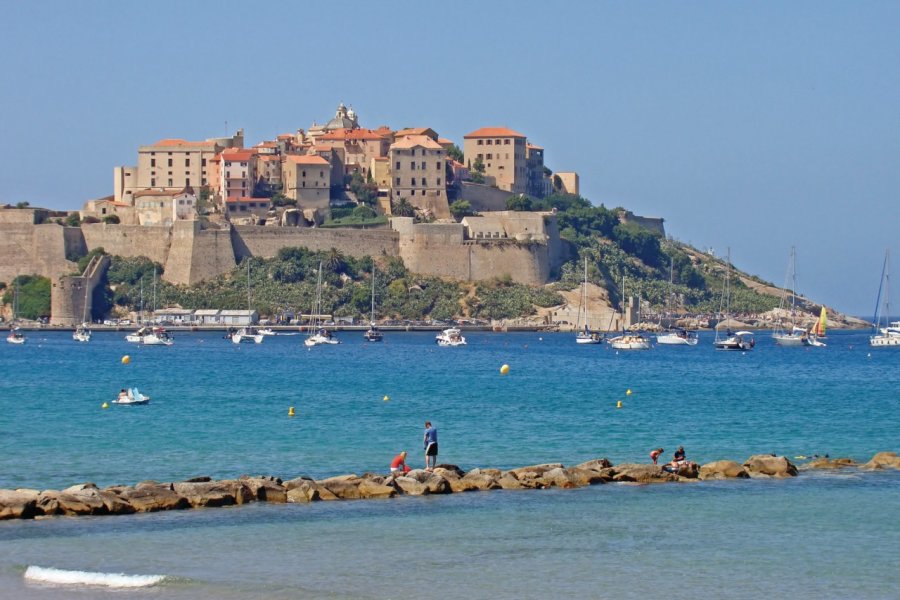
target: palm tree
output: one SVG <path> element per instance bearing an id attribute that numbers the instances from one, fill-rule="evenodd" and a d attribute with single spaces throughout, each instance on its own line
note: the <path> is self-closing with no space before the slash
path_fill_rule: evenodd
<path id="1" fill-rule="evenodd" d="M 394 216 L 413 217 L 415 216 L 415 207 L 404 197 L 392 203 L 392 213 Z"/>
<path id="2" fill-rule="evenodd" d="M 331 271 L 337 273 L 342 271 L 346 264 L 345 257 L 341 251 L 334 247 L 332 247 L 328 252 L 324 260 L 324 266 Z"/>

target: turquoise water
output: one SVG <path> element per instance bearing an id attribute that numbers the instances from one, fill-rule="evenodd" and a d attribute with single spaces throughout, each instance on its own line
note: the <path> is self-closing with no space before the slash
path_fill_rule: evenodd
<path id="1" fill-rule="evenodd" d="M 236 346 L 214 334 L 179 334 L 172 348 L 134 347 L 117 334 L 99 334 L 85 347 L 63 334 L 34 332 L 24 347 L 0 346 L 0 487 L 62 487 L 87 480 L 102 485 L 195 476 L 232 477 L 245 473 L 319 477 L 350 472 L 383 471 L 399 449 L 410 449 L 413 466 L 421 466 L 422 423 L 429 418 L 440 430 L 441 462 L 503 468 L 550 461 L 572 464 L 605 455 L 614 462 L 645 461 L 650 448 L 685 446 L 689 458 L 699 462 L 769 452 L 792 456 L 825 453 L 865 460 L 879 450 L 898 450 L 899 351 L 869 349 L 863 333 L 830 332 L 826 349 L 783 349 L 760 333 L 756 350 L 747 354 L 714 352 L 708 332 L 697 348 L 657 347 L 647 352 L 617 352 L 601 347 L 579 347 L 565 334 L 469 334 L 466 348 L 436 348 L 432 334 L 387 334 L 383 345 L 364 344 L 357 333 L 341 333 L 342 346 L 305 350 L 300 336 L 269 338 L 261 346 Z M 179 513 L 0 523 L 0 597 L 123 597 L 412 598 L 424 594 L 442 597 L 750 598 L 795 596 L 805 598 L 896 598 L 900 593 L 897 551 L 900 478 L 896 473 L 806 474 L 798 479 L 649 487 L 607 485 L 571 491 L 506 492 L 301 506 L 253 506 Z M 27 565 L 100 572 L 168 575 L 164 586 L 132 592 L 25 585 L 22 574 Z M 135 384 L 153 399 L 149 406 L 99 408 L 122 388 Z M 500 365 L 510 364 L 510 376 L 499 376 Z"/>

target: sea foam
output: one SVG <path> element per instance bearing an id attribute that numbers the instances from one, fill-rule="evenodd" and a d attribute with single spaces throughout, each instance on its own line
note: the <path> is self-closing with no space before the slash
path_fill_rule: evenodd
<path id="1" fill-rule="evenodd" d="M 37 582 L 66 585 L 75 585 L 98 586 L 113 588 L 128 588 L 145 587 L 155 585 L 163 581 L 166 576 L 158 575 L 129 575 L 121 573 L 108 573 L 58 569 L 35 566 L 29 566 L 24 574 L 25 579 Z"/>

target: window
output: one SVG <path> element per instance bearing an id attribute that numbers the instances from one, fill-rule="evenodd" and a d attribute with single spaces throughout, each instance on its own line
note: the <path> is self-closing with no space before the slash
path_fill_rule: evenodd
<path id="1" fill-rule="evenodd" d="M 207 184 L 207 180 L 206 178 L 202 178 L 201 183 L 201 185 L 206 186 Z"/>
<path id="2" fill-rule="evenodd" d="M 400 191 L 396 191 L 395 195 L 398 197 L 400 196 Z M 398 182 L 399 184 L 399 181 Z"/>
<path id="3" fill-rule="evenodd" d="M 190 175 L 190 171 L 185 171 L 185 176 L 189 176 Z"/>
<path id="4" fill-rule="evenodd" d="M 415 170 L 416 169 L 416 165 L 415 161 L 411 161 L 410 164 L 410 168 L 411 170 Z"/>
<path id="5" fill-rule="evenodd" d="M 426 169 L 426 163 L 427 162 L 423 161 L 421 163 L 421 169 L 424 170 Z"/>
<path id="6" fill-rule="evenodd" d="M 423 187 L 427 187 L 427 180 L 424 178 L 422 178 L 422 185 Z"/>
<path id="7" fill-rule="evenodd" d="M 171 167 L 173 166 L 173 159 L 169 158 L 168 161 L 168 166 Z"/>
<path id="8" fill-rule="evenodd" d="M 492 153 L 488 153 L 486 157 L 487 160 L 492 160 L 493 156 L 493 154 Z"/>
<path id="9" fill-rule="evenodd" d="M 156 165 L 156 161 L 155 158 L 151 158 L 150 162 L 150 166 L 153 167 L 157 166 Z"/>
<path id="10" fill-rule="evenodd" d="M 400 184 L 400 177 L 396 177 L 395 181 L 395 185 L 399 186 Z M 399 195 L 399 192 L 398 193 Z"/>
<path id="11" fill-rule="evenodd" d="M 410 193 L 411 196 L 415 196 L 416 195 L 416 191 L 415 190 L 411 190 Z"/>
<path id="12" fill-rule="evenodd" d="M 168 185 L 169 187 L 173 186 L 173 181 L 170 177 L 168 180 Z"/>
<path id="13" fill-rule="evenodd" d="M 191 186 L 191 182 L 190 178 L 187 178 L 186 181 L 186 186 Z"/>
<path id="14" fill-rule="evenodd" d="M 188 167 L 190 166 L 190 158 L 185 158 L 185 166 Z"/>
<path id="15" fill-rule="evenodd" d="M 320 170 L 319 175 L 320 173 L 320 178 L 324 178 L 324 170 Z"/>
<path id="16" fill-rule="evenodd" d="M 486 141 L 486 145 L 491 145 L 493 141 L 494 140 L 489 139 Z"/>
<path id="17" fill-rule="evenodd" d="M 441 178 L 437 178 L 437 185 L 440 186 L 441 184 Z"/>
<path id="18" fill-rule="evenodd" d="M 151 187 L 155 187 L 156 186 L 156 182 L 155 178 L 151 178 Z"/>
<path id="19" fill-rule="evenodd" d="M 478 141 L 477 139 L 477 145 L 483 145 L 483 140 L 479 139 Z"/>
<path id="20" fill-rule="evenodd" d="M 508 145 L 510 144 L 510 140 L 509 139 L 505 139 L 504 141 L 504 145 Z"/>
<path id="21" fill-rule="evenodd" d="M 416 185 L 416 178 L 411 178 L 411 184 L 414 188 Z"/>
<path id="22" fill-rule="evenodd" d="M 484 155 L 482 154 L 478 154 L 477 157 L 479 159 L 483 159 L 484 157 Z"/>
<path id="23" fill-rule="evenodd" d="M 442 167 L 442 163 L 441 161 L 437 161 L 436 163 L 436 167 L 439 171 Z"/>
<path id="24" fill-rule="evenodd" d="M 247 163 L 245 162 L 241 162 L 241 166 L 243 167 L 246 167 L 247 165 Z"/>
<path id="25" fill-rule="evenodd" d="M 415 156 L 416 152 L 417 151 L 413 148 L 411 151 L 411 156 Z"/>
<path id="26" fill-rule="evenodd" d="M 202 167 L 206 167 L 206 163 L 207 159 L 206 158 L 202 158 L 201 161 L 201 165 Z"/>
<path id="27" fill-rule="evenodd" d="M 231 177 L 231 175 L 230 171 L 226 171 L 226 178 L 230 179 Z"/>
<path id="28" fill-rule="evenodd" d="M 401 166 L 401 165 L 400 161 L 396 161 L 396 170 L 400 170 Z"/>
<path id="29" fill-rule="evenodd" d="M 301 172 L 301 176 L 305 178 L 306 176 L 306 171 L 304 170 L 302 171 Z"/>

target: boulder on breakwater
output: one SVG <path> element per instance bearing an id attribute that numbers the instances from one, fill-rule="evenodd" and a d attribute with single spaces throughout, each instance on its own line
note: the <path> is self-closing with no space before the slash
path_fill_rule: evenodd
<path id="1" fill-rule="evenodd" d="M 133 486 L 118 485 L 101 488 L 92 483 L 78 484 L 62 490 L 0 490 L 0 519 L 27 519 L 50 516 L 105 515 L 239 505 L 251 502 L 294 503 L 367 499 L 386 499 L 401 495 L 412 496 L 476 491 L 560 488 L 567 489 L 599 484 L 622 482 L 641 484 L 688 482 L 701 480 L 793 477 L 798 474 L 797 468 L 784 456 L 754 455 L 742 464 L 724 459 L 699 466 L 690 462 L 674 472 L 662 465 L 642 464 L 614 465 L 604 457 L 568 467 L 560 463 L 546 463 L 505 470 L 480 467 L 465 471 L 455 465 L 441 464 L 432 471 L 417 469 L 398 477 L 373 473 L 341 475 L 318 480 L 303 476 L 288 480 L 266 475 L 253 476 L 243 475 L 237 479 L 214 480 L 209 477 L 196 477 L 185 481 L 169 483 L 142 481 Z M 881 452 L 861 466 L 849 459 L 817 459 L 804 468 L 823 468 L 900 469 L 900 459 L 895 452 Z"/>

